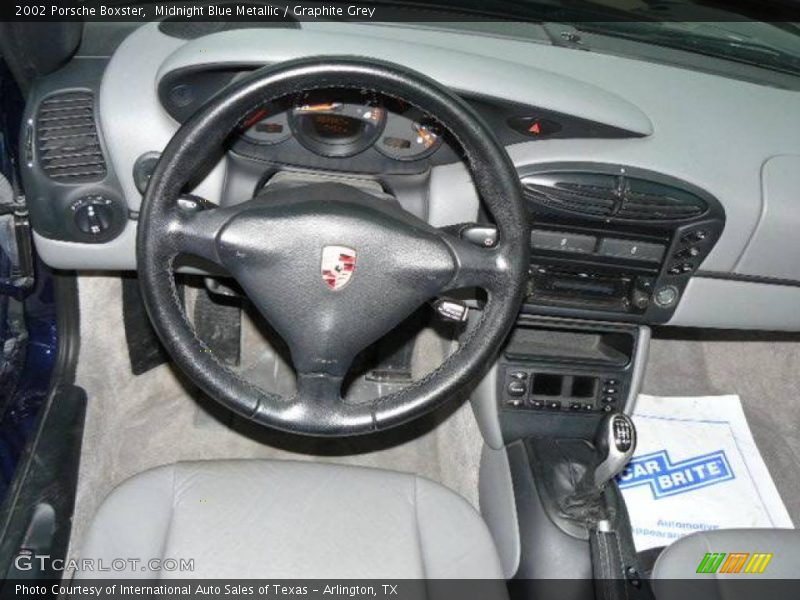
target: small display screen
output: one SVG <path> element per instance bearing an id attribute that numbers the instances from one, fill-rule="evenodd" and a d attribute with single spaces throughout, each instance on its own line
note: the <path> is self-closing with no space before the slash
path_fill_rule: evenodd
<path id="1" fill-rule="evenodd" d="M 273 122 L 265 122 L 263 121 L 255 125 L 256 132 L 257 131 L 269 134 L 278 134 L 283 132 L 284 128 L 282 124 Z"/>
<path id="2" fill-rule="evenodd" d="M 359 134 L 362 128 L 362 123 L 358 120 L 347 116 L 327 114 L 316 114 L 305 117 L 310 120 L 316 135 L 321 138 L 330 139 L 345 139 L 353 137 Z"/>
<path id="3" fill-rule="evenodd" d="M 384 138 L 383 143 L 387 146 L 391 148 L 398 149 L 410 149 L 412 144 L 410 140 L 396 137 L 389 136 Z"/>

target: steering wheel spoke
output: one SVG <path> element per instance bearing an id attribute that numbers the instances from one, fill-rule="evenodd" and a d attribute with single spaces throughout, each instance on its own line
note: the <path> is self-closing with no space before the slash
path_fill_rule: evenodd
<path id="1" fill-rule="evenodd" d="M 490 247 L 484 247 L 462 238 L 454 236 L 447 232 L 442 232 L 443 237 L 451 248 L 456 262 L 454 275 L 452 279 L 442 291 L 445 292 L 456 289 L 476 287 L 487 291 L 492 292 L 508 284 L 511 273 L 509 267 L 509 258 L 502 245 Z"/>
<path id="2" fill-rule="evenodd" d="M 191 196 L 182 196 L 169 212 L 169 221 L 166 227 L 168 234 L 173 238 L 172 247 L 176 253 L 184 253 L 193 255 L 217 264 L 221 264 L 218 249 L 218 238 L 222 229 L 234 213 L 236 207 L 228 208 L 221 208 L 203 199 Z"/>
<path id="3" fill-rule="evenodd" d="M 304 402 L 333 403 L 331 402 L 341 401 L 341 389 L 343 380 L 343 376 L 322 372 L 299 372 L 297 374 L 297 391 L 296 398 Z"/>

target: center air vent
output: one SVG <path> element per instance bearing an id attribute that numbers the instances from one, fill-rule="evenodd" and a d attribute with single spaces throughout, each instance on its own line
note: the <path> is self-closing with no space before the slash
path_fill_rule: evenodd
<path id="1" fill-rule="evenodd" d="M 42 169 L 50 179 L 65 183 L 93 181 L 102 179 L 106 174 L 106 166 L 98 136 L 94 113 L 94 98 L 92 92 L 76 91 L 56 94 L 48 97 L 40 104 L 36 122 L 36 147 L 39 163 Z"/>
<path id="2" fill-rule="evenodd" d="M 624 175 L 581 172 L 551 172 L 525 176 L 522 180 L 524 194 L 531 204 L 586 217 L 610 220 L 658 222 L 663 221 L 680 221 L 696 218 L 707 212 L 708 206 L 702 198 L 686 190 L 670 185 Z"/>

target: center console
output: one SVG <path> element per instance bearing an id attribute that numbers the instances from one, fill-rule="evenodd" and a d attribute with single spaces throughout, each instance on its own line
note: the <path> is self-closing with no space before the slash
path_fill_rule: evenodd
<path id="1" fill-rule="evenodd" d="M 626 415 L 632 414 L 646 366 L 651 324 L 668 323 L 680 301 L 687 284 L 722 234 L 726 218 L 720 203 L 705 191 L 674 178 L 621 165 L 574 163 L 539 165 L 520 172 L 531 218 L 529 281 L 522 311 L 495 365 L 471 399 L 486 443 L 481 460 L 481 510 L 500 548 L 511 548 L 501 556 L 507 575 L 513 578 L 512 597 L 557 597 L 578 600 L 601 597 L 653 600 L 645 577 L 648 562 L 636 553 L 624 499 L 613 479 L 633 452 L 634 427 Z M 492 228 L 479 227 L 465 233 L 486 245 L 494 243 Z M 610 435 L 625 448 L 612 460 L 606 440 Z"/>
<path id="2" fill-rule="evenodd" d="M 622 165 L 577 162 L 538 164 L 522 168 L 519 173 L 531 221 L 529 278 L 522 312 L 493 370 L 473 396 L 485 438 L 507 444 L 526 437 L 555 434 L 591 438 L 602 414 L 631 412 L 643 373 L 649 341 L 649 325 L 668 322 L 680 302 L 687 283 L 720 238 L 725 224 L 725 212 L 716 198 L 693 184 L 659 173 Z M 479 244 L 491 246 L 496 240 L 496 230 L 489 225 L 463 229 L 461 235 Z"/>
<path id="3" fill-rule="evenodd" d="M 473 394 L 472 402 L 486 442 L 481 461 L 481 511 L 500 547 L 503 566 L 512 581 L 511 598 L 557 597 L 573 600 L 607 597 L 652 600 L 642 574 L 645 568 L 636 553 L 624 501 L 613 479 L 635 449 L 635 430 L 626 415 L 631 413 L 641 384 L 649 346 L 650 329 L 645 325 L 616 320 L 584 319 L 522 314 L 489 375 Z M 609 435 L 617 443 L 614 457 L 610 451 Z"/>
<path id="4" fill-rule="evenodd" d="M 555 430 L 589 437 L 601 414 L 631 411 L 642 376 L 649 339 L 648 325 L 669 322 L 691 277 L 719 239 L 725 224 L 724 209 L 714 197 L 694 185 L 662 174 L 622 165 L 587 163 L 551 163 L 526 167 L 519 172 L 531 219 L 529 280 L 521 316 L 502 351 L 490 381 L 479 390 L 478 397 L 490 396 L 504 442 Z M 494 243 L 493 228 L 476 227 L 461 233 L 487 245 Z"/>

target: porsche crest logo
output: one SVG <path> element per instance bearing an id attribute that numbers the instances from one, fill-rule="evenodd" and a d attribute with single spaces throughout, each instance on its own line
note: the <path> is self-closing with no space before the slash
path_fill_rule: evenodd
<path id="1" fill-rule="evenodd" d="M 322 251 L 321 268 L 321 274 L 324 281 L 331 290 L 337 291 L 343 288 L 351 279 L 354 273 L 356 265 L 356 252 L 354 249 L 342 246 L 325 246 Z"/>

